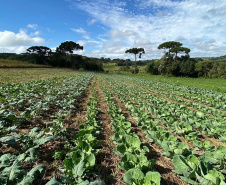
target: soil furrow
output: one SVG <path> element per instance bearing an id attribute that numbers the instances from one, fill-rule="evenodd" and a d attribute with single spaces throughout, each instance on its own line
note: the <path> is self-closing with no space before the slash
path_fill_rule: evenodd
<path id="1" fill-rule="evenodd" d="M 108 114 L 108 106 L 106 101 L 102 90 L 100 87 L 98 79 L 95 87 L 97 91 L 98 102 L 98 106 L 99 110 L 98 117 L 102 124 L 103 129 L 98 139 L 103 140 L 102 148 L 96 157 L 97 159 L 97 163 L 101 166 L 98 170 L 99 174 L 101 175 L 101 179 L 108 185 L 121 185 L 125 184 L 123 180 L 124 172 L 120 169 L 118 167 L 118 163 L 122 161 L 121 160 L 120 157 L 116 155 L 113 151 L 113 150 L 116 146 L 115 145 L 111 139 L 111 136 L 114 135 L 112 128 L 110 124 L 112 119 Z"/>

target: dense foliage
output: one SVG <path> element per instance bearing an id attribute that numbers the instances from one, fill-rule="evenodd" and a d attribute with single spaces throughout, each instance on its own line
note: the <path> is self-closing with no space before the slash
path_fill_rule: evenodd
<path id="1" fill-rule="evenodd" d="M 53 52 L 50 48 L 43 46 L 34 46 L 30 47 L 27 49 L 27 53 L 20 54 L 10 53 L 2 53 L 0 54 L 0 58 L 7 59 L 26 61 L 37 64 L 41 64 L 50 65 L 54 67 L 63 67 L 77 69 L 81 69 L 95 71 L 103 71 L 102 64 L 99 59 L 95 58 L 86 57 L 81 55 L 74 54 L 72 53 L 76 50 L 83 50 L 83 46 L 81 46 L 78 44 L 72 41 L 68 41 L 61 43 L 59 47 L 57 47 L 55 52 Z"/>
<path id="2" fill-rule="evenodd" d="M 212 62 L 211 60 L 207 59 L 200 59 L 190 58 L 189 54 L 190 50 L 189 48 L 183 47 L 182 48 L 182 43 L 173 41 L 168 41 L 170 42 L 165 42 L 159 45 L 157 49 L 164 49 L 164 50 L 168 49 L 168 51 L 164 54 L 160 60 L 150 62 L 147 67 L 147 72 L 156 75 L 160 74 L 161 75 L 176 76 L 197 77 L 218 77 L 226 78 L 226 62 L 222 62 L 222 60 L 221 60 L 217 62 Z M 177 55 L 180 54 L 180 56 Z"/>
<path id="3" fill-rule="evenodd" d="M 147 64 L 146 71 L 151 74 L 156 75 L 180 76 L 189 77 L 197 77 L 218 78 L 226 78 L 226 62 L 219 62 L 212 59 L 207 58 L 205 59 L 201 58 L 195 59 L 197 58 L 191 58 L 187 56 L 185 56 L 177 57 L 177 60 L 171 59 L 166 59 L 166 55 L 165 55 L 159 60 L 151 61 Z"/>

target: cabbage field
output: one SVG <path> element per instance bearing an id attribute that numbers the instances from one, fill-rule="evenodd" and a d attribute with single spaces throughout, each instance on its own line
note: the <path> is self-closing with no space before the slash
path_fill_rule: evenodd
<path id="1" fill-rule="evenodd" d="M 123 184 L 136 185 L 158 185 L 163 184 L 174 185 L 179 184 L 226 185 L 226 94 L 192 87 L 176 85 L 120 75 L 82 72 L 70 77 L 63 77 L 27 82 L 15 83 L 0 83 L 0 184 L 49 185 L 71 184 L 80 185 L 119 185 Z"/>

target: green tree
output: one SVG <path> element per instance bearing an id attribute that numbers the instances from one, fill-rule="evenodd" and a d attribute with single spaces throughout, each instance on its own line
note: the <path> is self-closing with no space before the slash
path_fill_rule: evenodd
<path id="1" fill-rule="evenodd" d="M 132 48 L 127 50 L 126 49 L 125 53 L 130 53 L 135 55 L 135 65 L 136 63 L 137 54 L 139 54 L 139 58 L 141 58 L 142 54 L 145 54 L 144 48 Z"/>
<path id="2" fill-rule="evenodd" d="M 174 41 L 167 41 L 169 42 L 165 42 L 159 45 L 158 48 L 159 49 L 168 49 L 167 55 L 170 56 L 170 53 L 173 48 L 177 48 L 182 46 L 182 43 Z"/>
<path id="3" fill-rule="evenodd" d="M 210 73 L 211 77 L 218 78 L 226 78 L 226 63 L 224 62 L 214 62 L 212 67 L 210 71 Z"/>
<path id="4" fill-rule="evenodd" d="M 210 60 L 206 59 L 203 60 L 205 61 L 198 61 L 195 65 L 195 70 L 198 74 L 199 77 L 203 76 L 206 77 L 210 77 L 210 70 L 212 69 L 213 65 L 213 64 Z"/>
<path id="5" fill-rule="evenodd" d="M 78 44 L 72 41 L 66 41 L 62 43 L 59 45 L 60 46 L 56 48 L 56 52 L 58 52 L 68 54 L 72 54 L 74 50 L 83 50 L 83 46 L 81 46 Z"/>
<path id="6" fill-rule="evenodd" d="M 127 50 L 126 49 L 125 53 L 130 53 L 135 55 L 135 66 L 133 67 L 135 67 L 133 71 L 131 72 L 134 74 L 140 73 L 139 72 L 139 68 L 137 66 L 137 61 L 136 63 L 137 57 L 138 53 L 139 54 L 139 58 L 141 58 L 142 54 L 145 54 L 144 48 L 132 48 Z"/>
<path id="7" fill-rule="evenodd" d="M 62 43 L 56 48 L 56 54 L 57 52 L 60 57 L 60 59 L 58 60 L 65 61 L 65 67 L 71 67 L 73 62 L 73 57 L 69 54 L 74 54 L 72 53 L 76 50 L 83 50 L 83 46 L 81 46 L 78 44 L 72 41 L 66 41 Z M 69 63 L 70 65 L 70 66 L 68 65 Z"/>
<path id="8" fill-rule="evenodd" d="M 187 60 L 185 59 L 180 62 L 180 74 L 181 76 L 192 77 L 197 77 L 197 73 L 195 71 L 195 66 L 196 62 L 195 59 L 186 58 L 188 59 Z"/>
<path id="9" fill-rule="evenodd" d="M 45 56 L 49 56 L 51 53 L 52 52 L 51 49 L 45 46 L 32 46 L 30 47 L 26 50 L 30 53 L 35 53 Z"/>
<path id="10" fill-rule="evenodd" d="M 32 46 L 28 48 L 27 51 L 27 52 L 31 54 L 35 54 L 38 55 L 34 58 L 36 58 L 36 63 L 43 64 L 47 64 L 47 62 L 49 58 L 49 57 L 52 53 L 51 49 L 45 46 Z"/>
<path id="11" fill-rule="evenodd" d="M 146 72 L 147 72 L 153 75 L 158 75 L 159 73 L 158 69 L 160 64 L 160 60 L 154 60 L 156 61 L 151 61 L 151 62 L 147 64 L 146 68 Z"/>
<path id="12" fill-rule="evenodd" d="M 161 75 L 163 75 L 167 74 L 166 68 L 168 64 L 167 65 L 167 61 L 166 57 L 167 59 L 167 54 L 165 53 L 161 58 L 159 61 L 159 63 L 158 70 Z"/>
<path id="13" fill-rule="evenodd" d="M 180 71 L 180 63 L 186 58 L 186 61 L 189 56 L 190 49 L 185 47 L 182 47 L 182 43 L 174 41 L 169 41 L 163 43 L 158 46 L 158 49 L 168 49 L 168 50 L 164 55 L 160 61 L 159 70 L 160 74 L 165 74 L 169 75 L 178 76 L 181 74 Z M 186 54 L 184 58 L 182 54 L 181 57 L 178 57 L 178 53 L 182 53 L 184 52 Z"/>
<path id="14" fill-rule="evenodd" d="M 180 47 L 175 47 L 170 49 L 170 52 L 175 53 L 175 60 L 177 60 L 177 54 L 183 52 L 185 52 L 186 55 L 188 55 L 190 51 L 190 49 L 189 48 L 178 46 Z"/>

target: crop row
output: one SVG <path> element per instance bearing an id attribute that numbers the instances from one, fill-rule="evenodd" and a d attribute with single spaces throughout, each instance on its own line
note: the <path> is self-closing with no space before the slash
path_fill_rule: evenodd
<path id="1" fill-rule="evenodd" d="M 123 83 L 117 83 L 117 85 L 122 87 L 122 91 L 124 89 L 125 94 L 131 93 L 131 97 L 135 100 L 139 100 L 146 108 L 151 114 L 156 116 L 161 119 L 161 121 L 169 126 L 174 123 L 178 125 L 177 121 L 183 122 L 186 126 L 191 128 L 191 126 L 196 129 L 207 135 L 219 138 L 220 141 L 225 141 L 225 134 L 226 130 L 224 125 L 225 121 L 224 113 L 221 113 L 222 116 L 214 117 L 210 117 L 210 116 L 199 111 L 189 109 L 185 105 L 174 102 L 169 102 L 165 99 L 152 94 L 145 91 L 140 90 L 134 80 L 133 86 L 127 85 Z M 179 125 L 176 131 L 177 133 L 183 132 Z M 148 104 L 142 99 L 144 99 L 149 102 Z M 118 81 L 121 79 L 118 78 L 114 81 Z M 110 79 L 113 80 L 115 79 L 111 77 Z M 192 136 L 194 134 L 189 134 Z M 190 133 L 186 133 L 186 135 L 188 134 Z"/>
<path id="2" fill-rule="evenodd" d="M 219 144 L 225 145 L 225 115 L 224 111 L 226 98 L 223 94 L 211 92 L 187 87 L 120 76 L 89 73 L 84 73 L 83 75 L 67 78 L 57 78 L 50 80 L 5 85 L 0 87 L 0 184 L 34 184 L 47 182 L 47 185 L 61 184 L 98 185 L 105 184 L 101 179 L 101 175 L 97 173 L 99 165 L 95 159 L 101 148 L 102 141 L 98 139 L 102 130 L 102 125 L 98 118 L 98 103 L 97 91 L 95 87 L 97 77 L 109 108 L 108 113 L 112 119 L 111 124 L 114 134 L 111 138 L 117 147 L 113 150 L 121 159 L 117 166 L 125 172 L 124 179 L 125 183 L 135 185 L 163 184 L 163 178 L 155 169 L 156 159 L 151 159 L 149 148 L 142 142 L 144 138 L 137 135 L 134 128 L 134 124 L 128 120 L 125 114 L 119 107 L 119 103 L 123 103 L 130 114 L 136 122 L 138 127 L 149 141 L 150 146 L 155 143 L 161 147 L 163 151 L 162 155 L 168 157 L 174 166 L 174 172 L 179 174 L 183 180 L 191 184 L 203 184 L 224 185 L 225 175 L 226 147 L 222 146 L 215 147 L 208 141 L 203 142 L 202 133 L 220 140 Z M 78 102 L 89 85 L 92 84 L 89 99 L 87 104 L 86 121 L 80 121 L 79 126 L 73 128 L 70 124 L 80 111 Z M 45 179 L 45 175 L 51 163 L 58 163 L 57 169 Z M 194 100 L 198 103 L 188 102 L 183 98 Z M 45 162 L 44 156 L 50 160 Z M 168 98 L 172 99 L 169 103 Z"/>
<path id="3" fill-rule="evenodd" d="M 68 78 L 58 79 L 46 81 L 36 81 L 28 83 L 22 83 L 15 85 L 4 86 L 0 88 L 1 92 L 0 96 L 1 102 L 0 111 L 0 117 L 3 117 L 10 122 L 14 124 L 15 121 L 23 123 L 27 120 L 32 119 L 36 120 L 41 119 L 48 117 L 53 119 L 57 117 L 65 117 L 71 113 L 71 111 L 75 109 L 76 97 L 80 96 L 89 83 L 91 78 L 93 77 L 93 74 L 85 74 L 85 75 Z"/>
<path id="4" fill-rule="evenodd" d="M 36 165 L 41 162 L 39 157 L 42 155 L 44 144 L 47 148 L 47 143 L 54 143 L 56 141 L 64 143 L 67 141 L 67 135 L 70 135 L 74 133 L 65 128 L 65 118 L 77 109 L 75 106 L 77 99 L 84 91 L 94 74 L 85 74 L 84 76 L 43 81 L 39 81 L 5 86 L 1 87 L 0 127 L 1 128 L 0 133 L 1 136 L 0 143 L 2 153 L 0 155 L 0 167 L 2 170 L 0 180 L 1 184 L 31 184 L 44 174 L 46 166 L 42 164 Z M 53 158 L 56 158 L 59 153 L 55 152 Z"/>
<path id="5" fill-rule="evenodd" d="M 80 125 L 78 132 L 74 133 L 72 138 L 66 141 L 67 143 L 63 150 L 57 151 L 58 158 L 61 158 L 63 153 L 65 153 L 65 158 L 63 162 L 64 165 L 61 169 L 62 174 L 58 174 L 59 178 L 53 177 L 46 185 L 62 184 L 61 183 L 65 184 L 88 185 L 103 185 L 104 183 L 98 179 L 98 174 L 95 173 L 96 157 L 95 157 L 98 153 L 100 149 L 98 149 L 102 142 L 103 141 L 97 140 L 97 136 L 100 134 L 101 128 L 101 123 L 97 120 L 98 108 L 98 103 L 97 99 L 96 90 L 93 89 L 93 95 L 90 99 L 87 105 L 87 114 L 85 123 Z"/>
<path id="6" fill-rule="evenodd" d="M 164 93 L 168 94 L 170 96 L 176 96 L 188 99 L 200 104 L 204 104 L 211 107 L 218 109 L 222 111 L 225 111 L 226 107 L 226 98 L 225 94 L 203 89 L 200 89 L 192 87 L 177 85 L 149 80 L 140 79 L 122 76 L 119 76 L 121 80 L 132 83 L 139 84 L 139 86 L 154 92 L 158 92 L 159 94 Z"/>
<path id="7" fill-rule="evenodd" d="M 216 148 L 210 147 L 201 157 L 197 157 L 194 155 L 195 151 L 191 151 L 188 146 L 184 143 L 176 139 L 170 131 L 165 130 L 163 127 L 158 125 L 158 120 L 154 120 L 145 112 L 144 112 L 143 108 L 138 105 L 131 103 L 130 99 L 126 97 L 130 94 L 128 90 L 122 90 L 123 86 L 118 89 L 113 86 L 110 87 L 118 97 L 125 103 L 127 108 L 131 113 L 132 116 L 137 120 L 138 124 L 141 128 L 146 133 L 146 137 L 152 142 L 158 143 L 164 150 L 164 154 L 168 157 L 173 158 L 173 163 L 175 168 L 175 172 L 183 175 L 182 179 L 190 183 L 195 184 L 197 181 L 201 183 L 209 183 L 218 184 L 223 183 L 224 177 L 222 173 L 225 173 L 224 167 L 225 163 L 225 154 L 226 148 L 221 146 Z M 117 85 L 119 86 L 120 82 L 117 79 Z M 133 98 L 133 102 L 138 99 Z M 185 167 L 181 170 L 181 166 Z M 108 85 L 110 81 L 108 78 Z M 216 168 L 212 167 L 215 166 Z"/>
<path id="8" fill-rule="evenodd" d="M 131 123 L 126 119 L 121 110 L 121 109 L 116 106 L 113 98 L 112 97 L 110 92 L 102 85 L 102 88 L 104 92 L 109 108 L 108 112 L 113 119 L 111 123 L 113 130 L 115 134 L 112 138 L 115 144 L 116 144 L 115 153 L 120 156 L 122 161 L 118 164 L 119 168 L 126 171 L 124 178 L 125 182 L 131 185 L 135 184 L 138 185 L 160 184 L 161 178 L 160 174 L 153 170 L 156 160 L 151 160 L 147 158 L 147 154 L 150 150 L 145 146 L 143 146 L 139 138 L 131 129 Z"/>

